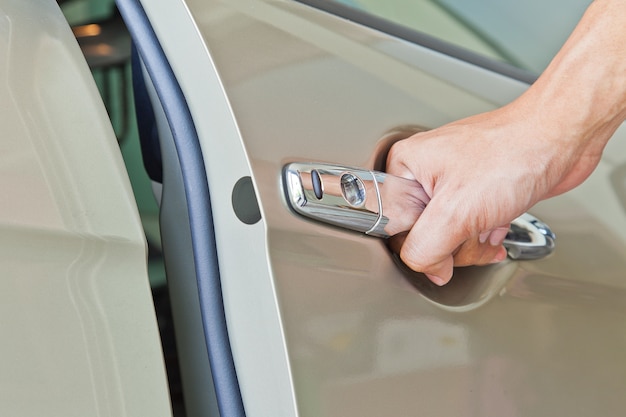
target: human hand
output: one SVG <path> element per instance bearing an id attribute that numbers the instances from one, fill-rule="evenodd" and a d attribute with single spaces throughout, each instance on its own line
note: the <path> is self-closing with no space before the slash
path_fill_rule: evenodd
<path id="1" fill-rule="evenodd" d="M 591 133 L 577 135 L 575 140 L 557 127 L 552 119 L 546 118 L 525 98 L 498 110 L 464 119 L 431 131 L 420 133 L 395 144 L 390 151 L 387 164 L 387 172 L 394 175 L 417 180 L 431 200 L 409 233 L 392 239 L 391 246 L 411 269 L 423 272 L 435 283 L 443 285 L 451 278 L 453 266 L 480 265 L 501 261 L 506 258 L 506 251 L 502 245 L 510 222 L 540 200 L 565 191 L 582 182 L 598 163 L 605 140 L 585 140 Z M 594 131 L 593 136 L 600 135 Z"/>

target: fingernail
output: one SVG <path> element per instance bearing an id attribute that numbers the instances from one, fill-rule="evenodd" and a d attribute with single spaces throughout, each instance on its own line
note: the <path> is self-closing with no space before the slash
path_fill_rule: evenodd
<path id="1" fill-rule="evenodd" d="M 501 262 L 507 257 L 507 251 L 503 246 L 490 263 L 491 264 L 493 264 Z"/>
<path id="2" fill-rule="evenodd" d="M 506 237 L 506 236 L 508 232 L 508 228 L 497 228 L 492 231 L 490 235 L 489 240 L 490 245 L 495 246 L 500 246 Z"/>
<path id="3" fill-rule="evenodd" d="M 434 283 L 439 286 L 441 286 L 445 285 L 448 281 L 443 279 L 443 278 L 436 276 L 437 275 L 426 274 L 429 279 Z"/>
<path id="4" fill-rule="evenodd" d="M 479 235 L 479 243 L 481 243 L 482 244 L 486 242 L 491 232 L 492 231 L 486 231 L 488 232 L 484 232 Z"/>

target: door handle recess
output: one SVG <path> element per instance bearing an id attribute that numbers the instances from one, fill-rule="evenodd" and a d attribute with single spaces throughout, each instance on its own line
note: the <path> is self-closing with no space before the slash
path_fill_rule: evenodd
<path id="1" fill-rule="evenodd" d="M 292 209 L 297 213 L 308 218 L 377 237 L 386 238 L 410 229 L 429 202 L 429 197 L 418 182 L 373 170 L 320 163 L 291 163 L 284 168 L 283 179 L 287 201 Z M 549 227 L 533 216 L 526 213 L 514 220 L 503 243 L 511 259 L 538 259 L 546 256 L 554 250 L 556 237 Z"/>

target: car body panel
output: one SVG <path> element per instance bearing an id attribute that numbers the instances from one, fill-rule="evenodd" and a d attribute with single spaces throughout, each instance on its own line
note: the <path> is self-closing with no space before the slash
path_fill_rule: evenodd
<path id="1" fill-rule="evenodd" d="M 3 57 L 0 88 L 2 147 L 0 158 L 2 201 L 0 205 L 0 236 L 2 275 L 0 282 L 1 343 L 0 414 L 16 416 L 54 415 L 73 416 L 168 416 L 170 412 L 167 382 L 146 268 L 146 247 L 139 218 L 117 142 L 90 72 L 65 19 L 54 1 L 25 2 L 20 0 L 3 0 L 0 4 L 0 53 Z"/>
<path id="2" fill-rule="evenodd" d="M 226 317 L 242 397 L 248 415 L 356 416 L 403 415 L 500 415 L 551 416 L 620 415 L 626 408 L 625 316 L 626 312 L 626 248 L 623 177 L 615 176 L 626 159 L 623 130 L 618 132 L 598 170 L 583 187 L 535 206 L 531 211 L 557 233 L 556 251 L 550 258 L 529 262 L 507 262 L 489 267 L 457 269 L 452 283 L 440 288 L 399 264 L 381 240 L 311 222 L 291 213 L 285 201 L 281 181 L 283 167 L 290 162 L 325 162 L 380 169 L 390 142 L 419 128 L 430 128 L 505 104 L 524 91 L 524 83 L 297 3 L 281 1 L 153 1 L 143 4 L 184 93 L 198 131 L 210 186 Z M 262 221 L 250 226 L 238 220 L 231 206 L 233 184 L 246 175 L 252 176 L 263 215 Z"/>

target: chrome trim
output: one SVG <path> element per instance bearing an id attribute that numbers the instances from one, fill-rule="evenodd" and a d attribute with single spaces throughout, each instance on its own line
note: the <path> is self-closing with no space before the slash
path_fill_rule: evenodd
<path id="1" fill-rule="evenodd" d="M 532 215 L 525 213 L 516 219 L 511 223 L 509 232 L 504 240 L 503 244 L 507 250 L 509 258 L 517 260 L 529 260 L 542 258 L 554 252 L 556 236 L 547 225 Z"/>
<path id="2" fill-rule="evenodd" d="M 380 202 L 378 197 L 376 179 L 369 170 L 332 165 L 320 164 L 293 163 L 286 166 L 284 174 L 287 199 L 293 209 L 298 213 L 306 217 L 363 233 L 371 233 L 379 222 L 382 215 Z M 365 196 L 362 204 L 355 206 L 349 203 L 343 195 L 341 184 L 341 177 L 348 173 L 355 176 L 362 182 L 365 188 Z M 322 182 L 323 193 L 321 198 L 316 197 L 310 174 L 313 170 L 317 171 Z"/>
<path id="3" fill-rule="evenodd" d="M 369 235 L 376 236 L 387 237 L 384 231 L 384 225 L 388 224 L 388 219 L 384 216 L 383 211 L 383 206 L 382 199 L 379 186 L 378 184 L 379 178 L 377 178 L 376 173 L 372 171 L 370 172 L 375 180 L 373 182 L 375 187 L 377 200 L 378 204 L 378 209 L 379 215 L 377 220 L 370 230 L 364 233 Z M 381 222 L 383 223 L 381 228 Z"/>
<path id="4" fill-rule="evenodd" d="M 294 211 L 308 218 L 377 237 L 386 238 L 405 230 L 402 224 L 412 225 L 421 213 L 427 202 L 417 206 L 410 206 L 411 215 L 406 217 L 406 210 L 402 210 L 402 219 L 392 217 L 393 209 L 392 202 L 397 205 L 398 198 L 411 195 L 418 199 L 423 193 L 420 185 L 415 181 L 389 175 L 381 172 L 344 166 L 315 163 L 291 163 L 286 166 L 283 175 L 287 200 Z M 355 176 L 364 184 L 365 196 L 363 202 L 355 206 L 349 202 L 349 198 L 345 196 L 341 187 L 341 178 L 347 174 Z M 323 193 L 320 199 L 315 193 L 311 172 L 317 171 L 322 182 Z M 386 200 L 388 212 L 384 210 Z"/>

